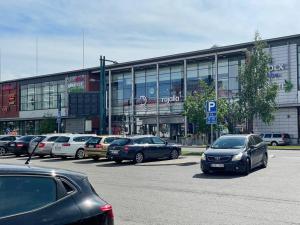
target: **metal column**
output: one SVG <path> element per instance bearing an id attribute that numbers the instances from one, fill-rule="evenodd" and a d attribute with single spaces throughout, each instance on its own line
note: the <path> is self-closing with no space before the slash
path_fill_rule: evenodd
<path id="1" fill-rule="evenodd" d="M 112 94 L 111 90 L 112 86 L 111 84 L 112 80 L 111 74 L 111 70 L 109 70 L 109 75 L 108 80 L 109 84 L 108 97 L 108 132 L 111 136 L 112 132 Z"/>
<path id="2" fill-rule="evenodd" d="M 130 109 L 131 115 L 130 114 L 131 120 L 131 125 L 130 123 L 131 129 L 130 129 L 131 131 L 131 135 L 135 133 L 134 120 L 134 102 L 135 104 L 134 97 L 135 93 L 134 92 L 134 67 L 131 67 L 131 74 L 132 80 L 131 93 L 132 91 L 131 96 L 131 111 Z"/>
<path id="3" fill-rule="evenodd" d="M 99 89 L 99 134 L 106 134 L 106 103 L 105 98 L 106 90 L 105 92 L 106 87 L 105 72 L 105 56 L 100 56 L 100 70 Z"/>
<path id="4" fill-rule="evenodd" d="M 216 100 L 218 99 L 218 56 L 216 52 L 215 57 L 215 86 Z"/>
<path id="5" fill-rule="evenodd" d="M 183 73 L 184 77 L 184 102 L 186 101 L 187 95 L 187 61 L 185 58 L 184 63 Z M 188 129 L 188 125 L 187 116 L 185 116 L 184 119 L 184 133 L 185 137 L 187 137 Z"/>
<path id="6" fill-rule="evenodd" d="M 156 123 L 157 129 L 156 129 L 157 131 L 156 136 L 160 136 L 160 132 L 159 123 L 160 125 L 159 118 L 159 64 L 156 64 Z"/>

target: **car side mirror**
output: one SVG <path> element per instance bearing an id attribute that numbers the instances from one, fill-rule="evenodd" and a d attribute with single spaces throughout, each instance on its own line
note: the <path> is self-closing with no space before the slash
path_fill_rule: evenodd
<path id="1" fill-rule="evenodd" d="M 165 141 L 165 145 L 168 145 L 168 143 L 169 142 Z"/>
<path id="2" fill-rule="evenodd" d="M 206 149 L 210 148 L 210 145 L 206 145 Z"/>
<path id="3" fill-rule="evenodd" d="M 250 145 L 249 147 L 251 150 L 255 148 L 255 145 Z"/>

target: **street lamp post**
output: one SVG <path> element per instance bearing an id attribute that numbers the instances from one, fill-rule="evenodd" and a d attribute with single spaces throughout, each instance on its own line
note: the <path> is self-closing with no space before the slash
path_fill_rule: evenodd
<path id="1" fill-rule="evenodd" d="M 115 64 L 118 63 L 117 61 L 109 60 L 105 58 L 106 57 L 101 55 L 100 58 L 100 70 L 99 89 L 99 134 L 105 134 L 107 133 L 106 128 L 107 125 L 106 120 L 106 90 L 105 92 L 106 87 L 105 70 L 105 62 L 110 62 Z"/>

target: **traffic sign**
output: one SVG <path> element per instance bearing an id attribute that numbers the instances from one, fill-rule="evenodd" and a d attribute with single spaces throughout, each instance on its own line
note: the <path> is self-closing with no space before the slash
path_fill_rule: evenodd
<path id="1" fill-rule="evenodd" d="M 208 116 L 206 119 L 206 124 L 209 124 L 207 125 L 212 124 L 217 124 L 217 117 L 215 116 Z"/>
<path id="2" fill-rule="evenodd" d="M 206 124 L 210 125 L 215 124 L 217 124 L 217 105 L 215 100 L 210 100 L 206 102 Z"/>
<path id="3" fill-rule="evenodd" d="M 206 102 L 206 112 L 209 113 L 216 113 L 217 111 L 217 105 L 215 100 L 210 100 Z"/>

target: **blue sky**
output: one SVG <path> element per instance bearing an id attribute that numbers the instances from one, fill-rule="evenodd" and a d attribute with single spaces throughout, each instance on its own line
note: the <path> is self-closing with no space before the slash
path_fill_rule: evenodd
<path id="1" fill-rule="evenodd" d="M 99 54 L 104 55 L 108 58 L 122 62 L 139 59 L 197 50 L 208 48 L 215 44 L 222 46 L 225 45 L 251 41 L 257 29 L 263 38 L 270 38 L 300 33 L 299 13 L 300 1 L 296 0 L 275 1 L 271 0 L 154 0 L 91 0 L 87 1 L 75 0 L 0 0 L 0 47 L 2 54 L 1 80 L 7 80 L 36 75 L 36 39 L 38 39 L 38 75 L 72 70 L 82 68 L 82 30 L 85 34 L 85 67 L 98 66 Z"/>

